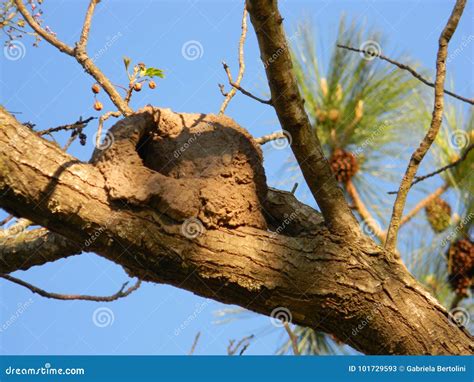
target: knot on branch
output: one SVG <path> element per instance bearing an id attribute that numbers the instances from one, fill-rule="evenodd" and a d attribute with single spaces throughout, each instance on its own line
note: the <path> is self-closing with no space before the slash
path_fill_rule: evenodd
<path id="1" fill-rule="evenodd" d="M 182 221 L 191 217 L 198 218 L 207 228 L 247 226 L 266 228 L 266 223 L 260 207 L 266 197 L 267 191 L 261 151 L 248 132 L 228 117 L 220 115 L 175 113 L 169 109 L 147 107 L 117 123 L 107 134 L 107 144 L 105 149 L 94 152 L 92 161 L 104 175 L 109 196 L 121 208 L 126 204 L 136 207 L 152 208 L 176 221 Z"/>

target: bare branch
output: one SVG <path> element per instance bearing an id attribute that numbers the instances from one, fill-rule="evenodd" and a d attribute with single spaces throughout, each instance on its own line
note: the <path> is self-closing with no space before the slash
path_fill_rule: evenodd
<path id="1" fill-rule="evenodd" d="M 401 218 L 405 205 L 408 193 L 419 166 L 435 139 L 441 126 L 444 108 L 444 86 L 446 75 L 446 60 L 449 42 L 456 29 L 463 12 L 467 0 L 457 0 L 446 26 L 443 30 L 439 39 L 439 45 L 436 63 L 436 73 L 434 105 L 430 128 L 417 149 L 412 155 L 404 176 L 401 182 L 393 208 L 392 215 L 385 244 L 385 248 L 393 252 L 396 248 L 397 236 Z"/>
<path id="2" fill-rule="evenodd" d="M 412 182 L 411 186 L 426 179 L 436 175 L 449 169 L 454 167 L 466 159 L 470 151 L 474 148 L 474 144 L 470 144 L 463 153 L 460 158 L 447 165 L 442 167 L 435 171 L 425 175 L 421 176 L 416 176 L 414 182 Z"/>
<path id="3" fill-rule="evenodd" d="M 48 298 L 60 300 L 82 300 L 86 301 L 107 302 L 111 302 L 129 295 L 140 287 L 141 283 L 141 280 L 139 280 L 131 287 L 125 290 L 125 289 L 129 282 L 124 283 L 118 292 L 110 296 L 102 296 L 80 295 L 70 295 L 54 293 L 48 292 L 22 280 L 12 276 L 4 274 L 0 274 L 0 278 L 3 278 L 9 281 L 24 287 L 28 289 L 32 292 L 38 294 L 43 297 Z"/>
<path id="4" fill-rule="evenodd" d="M 351 211 L 323 153 L 321 144 L 304 108 L 304 101 L 299 90 L 288 45 L 282 23 L 283 19 L 279 12 L 276 1 L 256 0 L 247 0 L 247 7 L 258 41 L 261 59 L 264 65 L 271 93 L 271 99 L 283 130 L 287 131 L 291 137 L 291 147 L 309 187 L 322 212 L 329 229 L 350 236 L 360 236 L 360 229 L 357 221 Z"/>
<path id="5" fill-rule="evenodd" d="M 459 158 L 451 163 L 436 170 L 435 171 L 422 176 L 415 176 L 415 180 L 411 183 L 411 187 L 418 183 L 436 175 L 449 169 L 454 167 L 466 159 L 470 151 L 474 148 L 474 144 L 470 144 L 467 148 L 463 153 L 460 158 Z M 397 194 L 398 191 L 389 191 L 388 194 Z"/>
<path id="6" fill-rule="evenodd" d="M 267 135 L 263 136 L 259 138 L 256 138 L 255 140 L 258 144 L 262 145 L 267 143 L 273 141 L 280 139 L 286 138 L 284 132 L 280 131 Z"/>
<path id="7" fill-rule="evenodd" d="M 78 45 L 79 46 L 84 49 L 86 48 L 88 40 L 90 29 L 92 17 L 95 10 L 96 5 L 101 1 L 99 0 L 91 0 L 90 2 L 87 10 L 83 27 Z"/>
<path id="8" fill-rule="evenodd" d="M 52 34 L 43 29 L 40 25 L 29 12 L 24 4 L 22 0 L 14 0 L 19 12 L 20 12 L 30 26 L 38 35 L 61 51 L 71 56 L 74 56 L 74 49 L 58 39 Z"/>
<path id="9" fill-rule="evenodd" d="M 236 89 L 238 90 L 245 95 L 264 104 L 271 105 L 272 105 L 272 102 L 270 98 L 270 100 L 266 100 L 254 95 L 241 87 L 238 83 L 233 81 L 229 66 L 224 62 L 222 63 L 223 67 L 228 77 L 229 84 L 234 88 L 228 93 L 226 93 L 226 98 L 230 93 L 231 95 L 232 90 Z M 223 88 L 220 84 L 221 91 L 224 95 Z"/>
<path id="10" fill-rule="evenodd" d="M 236 85 L 240 86 L 241 81 L 245 70 L 244 51 L 244 45 L 246 37 L 247 31 L 247 18 L 248 14 L 245 4 L 244 7 L 242 21 L 242 31 L 241 36 L 239 42 L 239 70 L 237 78 L 235 82 Z M 234 86 L 225 96 L 225 98 L 222 104 L 220 109 L 219 114 L 223 114 L 226 108 L 231 100 L 234 96 L 236 92 L 236 88 Z M 221 87 L 221 92 L 223 92 L 223 87 Z"/>
<path id="11" fill-rule="evenodd" d="M 84 120 L 82 120 L 82 116 L 79 120 L 71 124 L 64 125 L 52 128 L 41 130 L 37 132 L 35 132 L 39 135 L 45 135 L 64 130 L 66 131 L 68 130 L 72 130 L 85 127 L 89 122 L 97 118 L 95 117 L 90 117 Z"/>
<path id="12" fill-rule="evenodd" d="M 14 0 L 19 11 L 30 26 L 41 36 L 50 43 L 61 51 L 75 58 L 77 61 L 84 69 L 88 73 L 98 82 L 108 95 L 110 99 L 118 109 L 125 116 L 131 115 L 133 111 L 124 100 L 110 81 L 95 64 L 92 59 L 88 56 L 84 45 L 77 44 L 74 49 L 66 45 L 50 34 L 40 26 L 26 8 L 22 0 Z M 90 24 L 93 12 L 88 13 L 85 20 Z M 91 0 L 91 2 L 98 3 L 98 1 Z M 87 29 L 85 34 L 88 35 Z"/>
<path id="13" fill-rule="evenodd" d="M 396 66 L 401 69 L 409 72 L 412 76 L 416 78 L 426 85 L 430 87 L 435 87 L 434 83 L 429 81 L 411 67 L 407 65 L 394 60 L 381 54 L 375 54 L 367 50 L 355 48 L 340 44 L 337 44 L 337 47 L 349 50 L 354 52 L 363 53 L 369 56 L 372 55 L 380 59 L 388 62 Z M 444 89 L 444 93 L 449 95 L 462 101 L 467 103 L 474 104 L 474 100 L 456 94 L 448 90 Z"/>

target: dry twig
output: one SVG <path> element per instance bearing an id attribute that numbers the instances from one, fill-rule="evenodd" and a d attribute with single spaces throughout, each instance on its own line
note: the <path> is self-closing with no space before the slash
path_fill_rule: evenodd
<path id="1" fill-rule="evenodd" d="M 438 133 L 441 126 L 444 108 L 444 86 L 446 75 L 446 60 L 449 42 L 456 29 L 463 12 L 467 0 L 457 0 L 449 19 L 439 38 L 439 45 L 436 62 L 436 73 L 434 105 L 430 128 L 425 136 L 419 146 L 412 155 L 404 176 L 400 184 L 395 203 L 394 204 L 392 214 L 385 244 L 385 248 L 394 252 L 396 248 L 397 237 L 401 219 L 405 205 L 407 196 L 416 173 L 421 162 L 433 143 Z"/>
<path id="2" fill-rule="evenodd" d="M 355 48 L 340 44 L 337 44 L 337 47 L 349 50 L 354 52 L 363 53 L 367 55 L 372 55 L 390 63 L 396 66 L 401 69 L 409 72 L 412 76 L 416 78 L 426 85 L 434 88 L 435 84 L 429 81 L 411 67 L 407 65 L 394 60 L 381 54 L 374 54 L 368 50 L 360 49 Z M 449 95 L 462 101 L 467 103 L 474 104 L 474 100 L 456 94 L 448 90 L 444 89 L 444 93 Z"/>
<path id="3" fill-rule="evenodd" d="M 141 280 L 139 280 L 131 287 L 125 290 L 125 288 L 128 284 L 128 282 L 124 283 L 118 292 L 110 296 L 102 296 L 80 295 L 70 295 L 54 293 L 48 292 L 22 280 L 12 276 L 4 274 L 0 274 L 0 277 L 19 285 L 24 287 L 28 289 L 32 292 L 38 294 L 43 297 L 48 298 L 60 300 L 80 300 L 102 302 L 109 302 L 114 301 L 120 298 L 126 297 L 139 288 L 141 284 Z"/>

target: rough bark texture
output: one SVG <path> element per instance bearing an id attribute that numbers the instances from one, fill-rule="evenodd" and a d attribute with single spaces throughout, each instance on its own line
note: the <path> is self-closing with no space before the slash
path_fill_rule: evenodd
<path id="1" fill-rule="evenodd" d="M 258 41 L 262 60 L 266 73 L 271 92 L 271 100 L 283 129 L 290 133 L 291 139 L 291 147 L 300 167 L 308 186 L 319 206 L 329 229 L 333 232 L 343 232 L 348 236 L 356 237 L 360 235 L 359 226 L 349 207 L 324 155 L 316 132 L 312 127 L 304 107 L 304 101 L 299 91 L 293 67 L 290 51 L 283 28 L 283 19 L 278 10 L 277 0 L 247 0 L 246 4 Z"/>
<path id="2" fill-rule="evenodd" d="M 236 304 L 269 316 L 275 308 L 284 307 L 291 311 L 293 322 L 331 333 L 360 351 L 371 354 L 471 354 L 474 349 L 473 339 L 465 330 L 452 324 L 445 309 L 414 280 L 399 260 L 364 237 L 354 239 L 328 230 L 319 213 L 298 202 L 291 194 L 270 189 L 262 201 L 269 230 L 243 223 L 231 228 L 220 218 L 205 226 L 201 234 L 191 238 L 182 232 L 183 223 L 189 215 L 180 209 L 180 202 L 187 210 L 186 198 L 178 200 L 194 180 L 172 176 L 189 167 L 184 163 L 160 173 L 147 166 L 149 150 L 173 144 L 174 135 L 165 131 L 163 136 L 150 137 L 148 150 L 142 138 L 162 126 L 155 110 L 147 109 L 138 114 L 126 119 L 113 128 L 115 143 L 101 153 L 95 153 L 92 163 L 83 163 L 65 153 L 53 144 L 37 136 L 4 111 L 0 110 L 0 206 L 10 212 L 29 219 L 74 243 L 81 243 L 81 249 L 94 252 L 123 266 L 131 274 L 148 281 L 170 284 L 225 303 Z M 258 163 L 251 164 L 259 155 L 252 141 L 241 128 L 234 127 L 244 142 L 232 148 L 232 158 L 247 156 L 249 162 L 243 172 L 260 172 Z M 6 245 L 1 254 L 0 272 L 7 273 L 16 269 Z M 17 269 L 24 269 L 41 263 L 34 254 L 19 264 Z M 215 181 L 215 176 L 220 177 L 222 168 L 215 173 L 209 169 L 209 179 L 197 176 L 196 184 Z M 201 144 L 210 146 L 216 136 L 211 133 L 198 138 L 207 137 Z M 150 180 L 139 188 L 140 173 L 147 173 Z M 220 124 L 233 130 L 234 122 L 218 119 Z M 253 185 L 256 195 L 264 191 L 258 183 Z M 211 162 L 221 168 L 216 151 Z M 175 195 L 178 199 L 162 201 L 167 195 Z M 24 257 L 24 249 L 17 247 L 15 251 Z M 78 250 L 75 244 L 71 244 L 70 254 Z M 229 167 L 238 172 L 232 164 L 242 162 L 231 160 Z M 115 187 L 117 178 L 122 182 L 120 190 Z M 170 213 L 169 204 L 178 210 Z M 198 204 L 197 213 L 201 213 L 202 204 Z M 212 121 L 215 116 L 202 116 Z M 140 148 L 132 152 L 138 141 Z M 135 173 L 126 173 L 133 166 Z M 194 120 L 195 116 L 183 116 Z"/>

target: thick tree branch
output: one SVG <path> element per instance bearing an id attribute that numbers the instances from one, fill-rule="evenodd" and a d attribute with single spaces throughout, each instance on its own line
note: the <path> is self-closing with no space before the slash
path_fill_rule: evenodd
<path id="1" fill-rule="evenodd" d="M 400 184 L 396 199 L 393 208 L 390 224 L 387 233 L 387 238 L 385 244 L 385 248 L 391 251 L 395 251 L 396 247 L 398 231 L 400 224 L 408 193 L 419 166 L 435 139 L 441 126 L 444 107 L 444 86 L 446 75 L 446 60 L 449 42 L 456 29 L 463 12 L 467 0 L 457 0 L 453 10 L 444 29 L 443 30 L 439 39 L 439 45 L 436 63 L 436 74 L 435 87 L 434 106 L 430 128 L 417 149 L 412 155 L 404 176 Z"/>
<path id="2" fill-rule="evenodd" d="M 411 67 L 405 64 L 401 63 L 383 55 L 383 54 L 378 53 L 373 55 L 380 59 L 388 62 L 394 65 L 403 70 L 408 71 L 411 75 L 419 80 L 426 85 L 430 87 L 435 87 L 435 83 L 431 82 L 424 78 L 424 77 Z M 456 94 L 448 90 L 444 89 L 444 93 L 462 101 L 470 104 L 474 104 L 474 100 Z M 367 50 L 355 48 L 340 44 L 337 44 L 337 47 L 349 50 L 354 52 L 363 53 L 370 57 L 373 53 Z"/>
<path id="3" fill-rule="evenodd" d="M 26 270 L 34 266 L 41 265 L 71 256 L 80 254 L 82 250 L 81 246 L 60 235 L 50 232 L 44 228 L 26 231 L 14 237 L 7 237 L 0 239 L 0 273 L 10 273 L 19 270 Z"/>
<path id="4" fill-rule="evenodd" d="M 232 229 L 224 227 L 204 230 L 192 238 L 182 233 L 183 222 L 171 218 L 165 206 L 153 203 L 136 208 L 111 200 L 103 173 L 93 164 L 81 163 L 51 143 L 39 137 L 0 109 L 0 207 L 31 220 L 77 243 L 88 243 L 88 249 L 124 267 L 130 275 L 146 281 L 169 284 L 224 303 L 235 304 L 269 316 L 275 308 L 284 307 L 291 311 L 294 323 L 330 333 L 336 333 L 350 345 L 363 352 L 375 354 L 381 351 L 387 354 L 470 354 L 474 349 L 472 337 L 463 329 L 457 327 L 450 321 L 448 312 L 425 291 L 394 256 L 362 237 L 355 239 L 329 232 L 317 212 L 297 201 L 292 194 L 270 190 L 264 208 L 279 228 L 272 232 L 246 226 Z M 130 126 L 130 135 L 139 140 L 141 124 L 154 124 L 154 120 L 146 111 L 128 119 L 119 127 Z M 370 323 L 355 336 L 352 331 L 367 317 L 371 317 Z"/>
<path id="5" fill-rule="evenodd" d="M 291 57 L 282 24 L 283 19 L 279 12 L 276 0 L 247 0 L 247 6 L 258 40 L 262 61 L 264 65 L 271 92 L 271 98 L 282 128 L 291 135 L 291 148 L 300 166 L 305 179 L 322 212 L 328 227 L 334 232 L 343 232 L 349 235 L 356 236 L 360 234 L 357 222 L 351 211 L 323 153 L 320 142 L 311 124 L 304 108 L 304 102 L 299 91 L 293 68 Z"/>
<path id="6" fill-rule="evenodd" d="M 81 300 L 85 301 L 106 302 L 111 302 L 116 300 L 122 298 L 126 297 L 139 288 L 142 283 L 139 279 L 136 284 L 125 290 L 125 289 L 129 282 L 124 283 L 118 292 L 112 295 L 108 296 L 94 296 L 90 295 L 68 294 L 61 294 L 49 292 L 35 286 L 22 280 L 12 276 L 4 274 L 0 274 L 0 278 L 2 278 L 16 284 L 24 287 L 28 289 L 32 292 L 46 298 L 49 298 L 59 300 Z"/>

